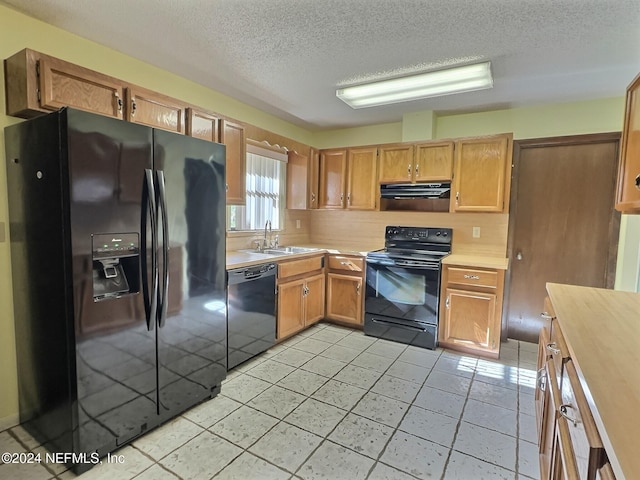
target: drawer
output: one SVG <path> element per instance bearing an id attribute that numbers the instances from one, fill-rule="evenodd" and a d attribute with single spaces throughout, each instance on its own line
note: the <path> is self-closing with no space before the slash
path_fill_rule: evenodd
<path id="1" fill-rule="evenodd" d="M 482 287 L 496 288 L 498 284 L 498 273 L 494 270 L 486 270 L 452 267 L 448 267 L 448 283 L 452 283 L 477 286 Z"/>
<path id="2" fill-rule="evenodd" d="M 324 255 L 320 256 L 310 257 L 295 260 L 279 262 L 278 267 L 278 281 L 288 277 L 292 277 L 312 272 L 323 268 L 324 260 Z"/>
<path id="3" fill-rule="evenodd" d="M 345 270 L 355 272 L 364 272 L 364 258 L 360 257 L 345 256 L 339 255 L 329 255 L 328 260 L 328 265 L 330 269 L 335 270 Z"/>
<path id="4" fill-rule="evenodd" d="M 581 385 L 573 362 L 569 360 L 565 365 L 563 370 L 561 388 L 561 404 L 558 408 L 559 418 L 567 419 L 572 447 L 581 479 L 594 480 L 598 470 L 605 462 L 604 448 Z"/>
<path id="5" fill-rule="evenodd" d="M 563 372 L 563 365 L 569 360 L 570 356 L 569 351 L 557 319 L 553 318 L 551 324 L 550 341 L 545 346 L 546 350 L 552 357 L 555 365 L 557 377 L 560 379 Z"/>

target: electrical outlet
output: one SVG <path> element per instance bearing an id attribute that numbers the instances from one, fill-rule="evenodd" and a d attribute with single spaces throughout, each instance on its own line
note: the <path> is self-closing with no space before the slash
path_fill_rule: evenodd
<path id="1" fill-rule="evenodd" d="M 296 228 L 299 229 L 301 228 L 301 222 L 298 218 L 296 221 Z"/>
<path id="2" fill-rule="evenodd" d="M 480 231 L 481 233 L 480 227 L 473 227 L 472 230 L 472 234 L 473 238 L 480 238 Z"/>

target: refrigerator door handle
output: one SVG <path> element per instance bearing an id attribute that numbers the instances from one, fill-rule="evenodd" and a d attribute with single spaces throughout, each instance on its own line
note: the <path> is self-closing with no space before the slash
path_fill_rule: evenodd
<path id="1" fill-rule="evenodd" d="M 166 319 L 168 298 L 169 276 L 169 266 L 168 262 L 169 246 L 167 208 L 165 187 L 164 172 L 161 170 L 156 170 L 156 176 L 158 195 L 158 208 L 162 216 L 162 240 L 163 238 L 162 249 L 163 273 L 161 279 L 161 284 L 159 290 L 159 308 L 157 314 L 158 327 L 161 328 L 164 326 Z"/>
<path id="2" fill-rule="evenodd" d="M 144 304 L 147 327 L 150 332 L 154 326 L 153 318 L 155 320 L 157 313 L 158 285 L 158 275 L 156 251 L 157 247 L 156 220 L 156 207 L 155 190 L 153 180 L 153 172 L 149 169 L 145 169 L 142 193 L 141 218 L 141 257 L 142 273 L 141 271 Z M 148 251 L 147 247 L 147 217 L 150 221 L 151 241 L 151 266 L 152 282 L 151 291 L 149 287 Z"/>

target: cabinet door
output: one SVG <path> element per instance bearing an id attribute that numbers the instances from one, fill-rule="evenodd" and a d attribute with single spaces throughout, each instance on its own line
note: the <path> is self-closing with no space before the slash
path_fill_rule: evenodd
<path id="1" fill-rule="evenodd" d="M 333 209 L 339 209 L 344 208 L 345 202 L 346 173 L 347 163 L 347 153 L 344 148 L 339 150 L 329 150 L 320 152 L 320 174 L 319 203 L 318 208 Z"/>
<path id="2" fill-rule="evenodd" d="M 454 170 L 453 180 L 454 186 L 451 197 L 451 211 L 486 212 L 499 212 L 508 211 L 508 192 L 506 188 L 506 183 L 511 180 L 509 175 L 511 163 L 511 141 L 509 135 L 499 135 L 501 136 L 461 140 L 456 143 Z"/>
<path id="3" fill-rule="evenodd" d="M 450 181 L 453 173 L 453 158 L 454 146 L 453 142 L 440 142 L 436 143 L 428 143 L 416 145 L 415 150 L 415 157 L 413 169 L 413 175 L 415 182 L 436 181 Z"/>
<path id="4" fill-rule="evenodd" d="M 492 294 L 446 288 L 444 335 L 443 341 L 456 345 L 480 350 L 497 351 L 500 332 L 500 324 L 496 325 L 496 295 Z"/>
<path id="5" fill-rule="evenodd" d="M 559 415 L 567 420 L 568 432 L 570 436 L 572 448 L 580 478 L 594 480 L 598 469 L 604 463 L 605 457 L 604 448 L 589 406 L 579 379 L 574 363 L 570 360 L 565 364 L 560 387 L 562 403 L 559 409 Z"/>
<path id="6" fill-rule="evenodd" d="M 541 480 L 550 480 L 553 458 L 553 450 L 555 435 L 557 413 L 555 408 L 559 405 L 560 399 L 559 389 L 555 375 L 555 368 L 553 364 L 553 360 L 549 359 L 546 363 L 544 372 L 546 380 L 544 394 L 544 409 L 542 415 L 542 434 L 539 444 L 539 450 L 540 456 L 539 460 L 540 466 L 540 476 Z"/>
<path id="7" fill-rule="evenodd" d="M 126 120 L 128 121 L 183 134 L 185 133 L 185 122 L 186 108 L 176 100 L 157 93 L 152 91 L 136 87 L 127 87 L 126 91 L 127 97 Z"/>
<path id="8" fill-rule="evenodd" d="M 625 212 L 631 212 L 640 213 L 640 75 L 638 75 L 627 90 L 625 116 L 621 146 L 621 151 L 618 178 L 616 209 Z"/>
<path id="9" fill-rule="evenodd" d="M 246 171 L 246 144 L 244 126 L 222 119 L 220 127 L 220 142 L 226 146 L 226 173 L 227 191 L 226 200 L 227 204 L 241 205 L 245 205 Z"/>
<path id="10" fill-rule="evenodd" d="M 309 198 L 308 194 L 309 162 L 308 156 L 299 154 L 291 149 L 288 153 L 287 172 L 286 181 L 287 185 L 286 192 L 286 209 L 294 209 L 303 210 L 308 208 L 308 202 Z"/>
<path id="11" fill-rule="evenodd" d="M 195 109 L 191 108 L 187 108 L 187 117 L 186 134 L 192 137 L 215 142 L 220 142 L 219 129 L 220 118 L 213 114 Z"/>
<path id="12" fill-rule="evenodd" d="M 349 149 L 348 154 L 348 173 L 346 207 L 353 210 L 375 210 L 377 207 L 377 201 L 380 195 L 377 179 L 377 148 L 368 148 L 364 149 Z"/>
<path id="13" fill-rule="evenodd" d="M 280 339 L 286 337 L 303 329 L 305 325 L 304 317 L 305 283 L 303 279 L 286 283 L 278 285 L 278 292 L 277 333 L 277 338 Z"/>
<path id="14" fill-rule="evenodd" d="M 305 325 L 307 326 L 316 323 L 325 317 L 325 274 L 320 274 L 306 279 L 305 313 Z"/>
<path id="15" fill-rule="evenodd" d="M 330 272 L 327 276 L 327 308 L 326 317 L 332 319 L 354 324 L 359 325 L 363 325 L 362 312 L 362 278 L 358 276 L 344 275 Z"/>
<path id="16" fill-rule="evenodd" d="M 319 152 L 316 148 L 311 148 L 309 158 L 308 185 L 308 198 L 307 209 L 318 209 L 319 189 Z"/>
<path id="17" fill-rule="evenodd" d="M 413 171 L 414 145 L 385 145 L 379 147 L 379 166 L 380 170 L 379 177 L 379 183 L 383 184 L 394 183 L 410 183 L 413 178 Z"/>
<path id="18" fill-rule="evenodd" d="M 40 107 L 50 110 L 57 110 L 63 107 L 67 106 L 122 119 L 123 115 L 124 90 L 123 85 L 114 79 L 58 59 L 43 56 L 38 62 L 40 97 Z"/>

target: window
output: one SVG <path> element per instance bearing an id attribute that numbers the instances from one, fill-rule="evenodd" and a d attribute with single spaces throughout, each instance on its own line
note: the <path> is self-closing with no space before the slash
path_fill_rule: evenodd
<path id="1" fill-rule="evenodd" d="M 246 157 L 246 204 L 242 206 L 228 206 L 228 230 L 241 231 L 261 230 L 265 227 L 265 223 L 269 220 L 274 231 L 282 228 L 283 216 L 285 202 L 284 197 L 286 178 L 286 169 L 287 155 L 281 149 L 256 142 L 248 139 Z"/>

